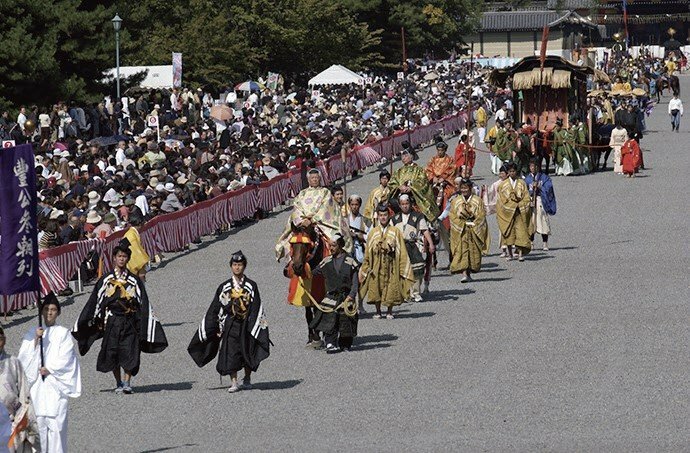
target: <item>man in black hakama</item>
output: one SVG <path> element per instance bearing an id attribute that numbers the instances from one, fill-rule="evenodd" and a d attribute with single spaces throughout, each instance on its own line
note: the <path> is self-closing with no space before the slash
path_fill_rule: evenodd
<path id="1" fill-rule="evenodd" d="M 199 367 L 203 367 L 218 355 L 217 370 L 220 375 L 231 375 L 230 393 L 251 389 L 251 373 L 257 370 L 261 361 L 270 355 L 270 343 L 268 325 L 257 284 L 244 275 L 247 261 L 241 251 L 233 254 L 230 261 L 233 276 L 219 286 L 205 316 L 190 343 L 188 347 L 188 353 Z M 244 377 L 242 385 L 238 385 L 237 372 L 244 368 Z"/>
<path id="2" fill-rule="evenodd" d="M 113 372 L 117 385 L 115 393 L 132 394 L 131 377 L 137 375 L 140 367 L 140 353 L 158 353 L 164 350 L 168 344 L 165 334 L 159 321 L 154 314 L 142 280 L 127 269 L 127 264 L 131 256 L 131 252 L 125 240 L 113 249 L 113 270 L 99 279 L 72 330 L 72 334 L 77 341 L 80 354 L 85 355 L 96 340 L 103 338 L 97 361 L 97 370 L 101 372 Z M 125 372 L 123 379 L 121 369 Z"/>
<path id="3" fill-rule="evenodd" d="M 326 295 L 319 305 L 314 318 L 309 327 L 323 333 L 327 353 L 332 354 L 345 350 L 349 350 L 357 333 L 357 326 L 358 320 L 356 298 L 359 286 L 358 277 L 358 271 L 359 263 L 343 250 L 345 242 L 341 235 L 336 235 L 336 239 L 330 242 L 331 255 L 325 258 L 313 272 L 313 275 L 324 275 Z"/>

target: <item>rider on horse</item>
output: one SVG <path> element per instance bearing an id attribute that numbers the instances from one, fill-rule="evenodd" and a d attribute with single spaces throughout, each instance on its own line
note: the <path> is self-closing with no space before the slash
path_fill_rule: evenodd
<path id="1" fill-rule="evenodd" d="M 308 187 L 302 190 L 294 200 L 293 211 L 276 246 L 276 254 L 278 261 L 287 253 L 290 257 L 283 274 L 290 279 L 288 304 L 305 307 L 305 314 L 308 325 L 313 320 L 313 302 L 320 303 L 324 295 L 324 284 L 322 276 L 312 278 L 311 269 L 315 268 L 328 253 L 328 243 L 340 236 L 345 240 L 344 249 L 349 253 L 352 249 L 352 241 L 349 229 L 331 193 L 327 188 L 321 187 L 321 176 L 319 170 L 313 169 L 308 172 Z M 308 344 L 319 347 L 321 343 L 318 333 L 310 328 Z"/>

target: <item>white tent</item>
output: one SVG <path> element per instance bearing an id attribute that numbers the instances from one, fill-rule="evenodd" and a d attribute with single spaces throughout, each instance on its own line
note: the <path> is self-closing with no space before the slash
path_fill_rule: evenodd
<path id="1" fill-rule="evenodd" d="M 169 88 L 173 86 L 173 65 L 162 65 L 158 66 L 120 66 L 120 76 L 122 79 L 147 70 L 147 74 L 145 78 L 140 84 L 141 87 L 146 88 L 151 88 L 155 89 L 162 88 Z M 116 68 L 106 70 L 104 74 L 107 80 L 113 80 L 116 76 Z"/>
<path id="2" fill-rule="evenodd" d="M 309 80 L 308 84 L 309 86 L 322 85 L 332 85 L 355 84 L 363 84 L 365 78 L 341 65 L 333 65 Z"/>

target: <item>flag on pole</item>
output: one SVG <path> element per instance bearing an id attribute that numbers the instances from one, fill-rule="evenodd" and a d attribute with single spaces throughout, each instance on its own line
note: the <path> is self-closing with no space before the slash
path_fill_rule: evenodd
<path id="1" fill-rule="evenodd" d="M 549 29 L 548 25 L 545 25 L 543 29 L 543 30 L 540 53 L 540 68 L 543 69 L 545 62 L 547 47 L 548 43 Z"/>
<path id="2" fill-rule="evenodd" d="M 36 292 L 40 290 L 38 242 L 36 177 L 34 166 L 34 153 L 31 145 L 20 145 L 13 147 L 5 148 L 0 151 L 0 294 L 11 295 L 26 292 Z"/>
<path id="3" fill-rule="evenodd" d="M 180 88 L 182 84 L 182 53 L 172 52 L 173 78 L 173 87 Z"/>
<path id="4" fill-rule="evenodd" d="M 629 44 L 628 22 L 627 0 L 623 0 L 622 2 L 623 14 L 623 22 L 624 26 L 625 36 L 626 49 L 628 48 Z"/>

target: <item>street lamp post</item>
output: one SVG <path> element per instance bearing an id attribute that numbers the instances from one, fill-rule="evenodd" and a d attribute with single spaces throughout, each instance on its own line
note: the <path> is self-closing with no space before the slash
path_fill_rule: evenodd
<path id="1" fill-rule="evenodd" d="M 115 17 L 111 20 L 113 27 L 115 31 L 116 47 L 116 84 L 117 101 L 121 100 L 120 99 L 120 70 L 119 47 L 119 33 L 121 28 L 122 20 L 116 12 Z"/>

